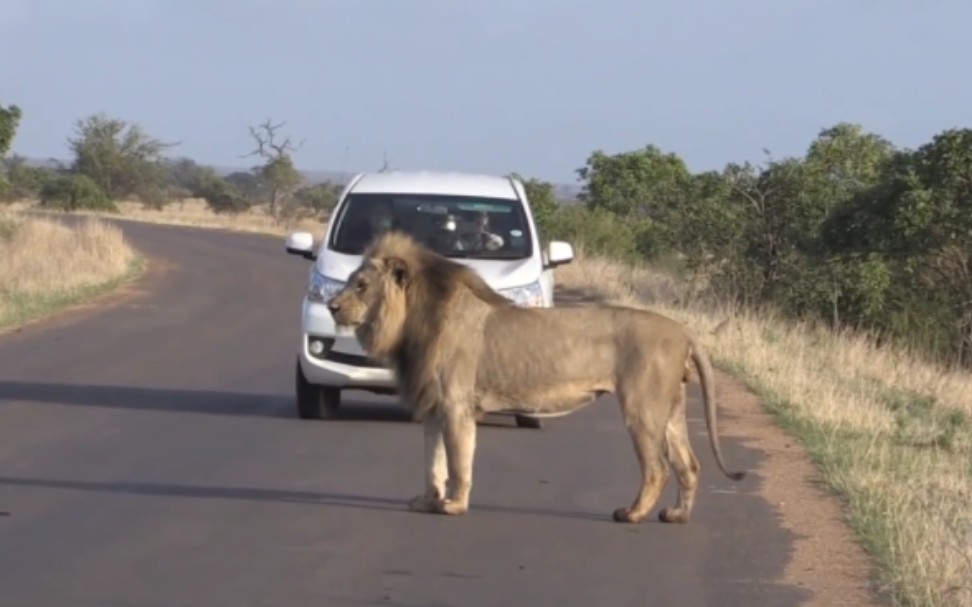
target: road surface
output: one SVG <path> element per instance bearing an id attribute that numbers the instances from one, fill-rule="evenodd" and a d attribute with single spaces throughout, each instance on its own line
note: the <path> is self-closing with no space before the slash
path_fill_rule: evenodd
<path id="1" fill-rule="evenodd" d="M 614 400 L 607 397 L 571 417 L 548 421 L 543 430 L 517 429 L 508 417 L 480 427 L 471 513 L 458 518 L 410 513 L 403 503 L 423 488 L 423 440 L 421 426 L 407 422 L 391 398 L 347 392 L 344 420 L 305 422 L 294 417 L 292 380 L 302 292 L 309 262 L 284 254 L 282 238 L 122 222 L 125 232 L 155 263 L 136 293 L 102 310 L 68 314 L 0 337 L 0 511 L 0 607 L 223 607 L 305 605 L 471 606 L 796 605 L 809 593 L 778 583 L 792 545 L 769 505 L 757 495 L 758 474 L 734 484 L 717 471 L 704 435 L 701 407 L 694 391 L 689 410 L 694 445 L 704 467 L 694 521 L 682 527 L 652 521 L 636 526 L 611 522 L 612 509 L 630 503 L 638 487 L 637 463 Z M 730 468 L 752 468 L 760 455 L 722 438 Z M 658 506 L 674 501 L 674 475 Z"/>

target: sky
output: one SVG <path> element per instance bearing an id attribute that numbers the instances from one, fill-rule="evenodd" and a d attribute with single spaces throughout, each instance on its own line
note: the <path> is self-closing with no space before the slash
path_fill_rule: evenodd
<path id="1" fill-rule="evenodd" d="M 279 134 L 304 142 L 293 158 L 300 169 L 350 171 L 380 169 L 385 153 L 392 168 L 449 170 L 504 174 L 512 171 L 558 183 L 577 183 L 576 171 L 595 149 L 614 154 L 653 144 L 683 157 L 692 171 L 720 169 L 729 161 L 764 161 L 764 147 L 775 157 L 801 155 L 820 130 L 842 121 L 858 123 L 903 147 L 916 148 L 947 127 L 972 127 L 971 35 L 972 3 L 967 0 L 683 0 L 679 1 L 613 0 L 0 0 L 0 105 L 18 104 L 24 113 L 12 152 L 35 158 L 69 158 L 66 142 L 77 120 L 97 112 L 139 124 L 157 138 L 181 143 L 169 153 L 213 165 L 249 167 L 255 160 L 240 158 L 255 147 L 247 129 L 268 119 L 287 122 Z"/>

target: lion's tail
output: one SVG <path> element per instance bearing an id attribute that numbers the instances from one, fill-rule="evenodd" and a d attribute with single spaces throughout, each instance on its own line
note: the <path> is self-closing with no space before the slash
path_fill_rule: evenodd
<path id="1" fill-rule="evenodd" d="M 711 447 L 718 465 L 722 472 L 729 478 L 736 481 L 741 480 L 747 475 L 745 471 L 729 472 L 723 460 L 718 439 L 716 415 L 716 406 L 714 386 L 714 375 L 709 357 L 693 335 L 688 334 L 690 345 L 690 355 L 697 369 L 704 402 L 705 415 Z"/>

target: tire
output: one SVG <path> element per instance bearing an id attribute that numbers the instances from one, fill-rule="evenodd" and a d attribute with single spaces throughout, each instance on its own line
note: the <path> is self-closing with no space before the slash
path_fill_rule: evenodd
<path id="1" fill-rule="evenodd" d="M 521 428 L 542 429 L 542 419 L 522 415 L 515 415 L 516 426 Z"/>
<path id="2" fill-rule="evenodd" d="M 335 387 L 314 385 L 308 382 L 302 370 L 298 359 L 296 366 L 295 375 L 296 401 L 298 418 L 316 420 L 332 419 L 340 406 L 340 389 Z"/>

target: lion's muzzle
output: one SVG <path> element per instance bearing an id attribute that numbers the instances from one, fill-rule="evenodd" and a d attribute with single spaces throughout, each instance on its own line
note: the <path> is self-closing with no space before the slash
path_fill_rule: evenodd
<path id="1" fill-rule="evenodd" d="M 343 292 L 339 292 L 330 298 L 326 303 L 328 309 L 337 326 L 352 327 L 359 324 L 360 320 L 355 314 L 357 306 L 354 305 L 354 302 L 350 302 Z"/>
<path id="2" fill-rule="evenodd" d="M 342 321 L 342 305 L 340 299 L 340 292 L 327 300 L 326 305 L 332 317 L 338 325 L 344 324 Z"/>

